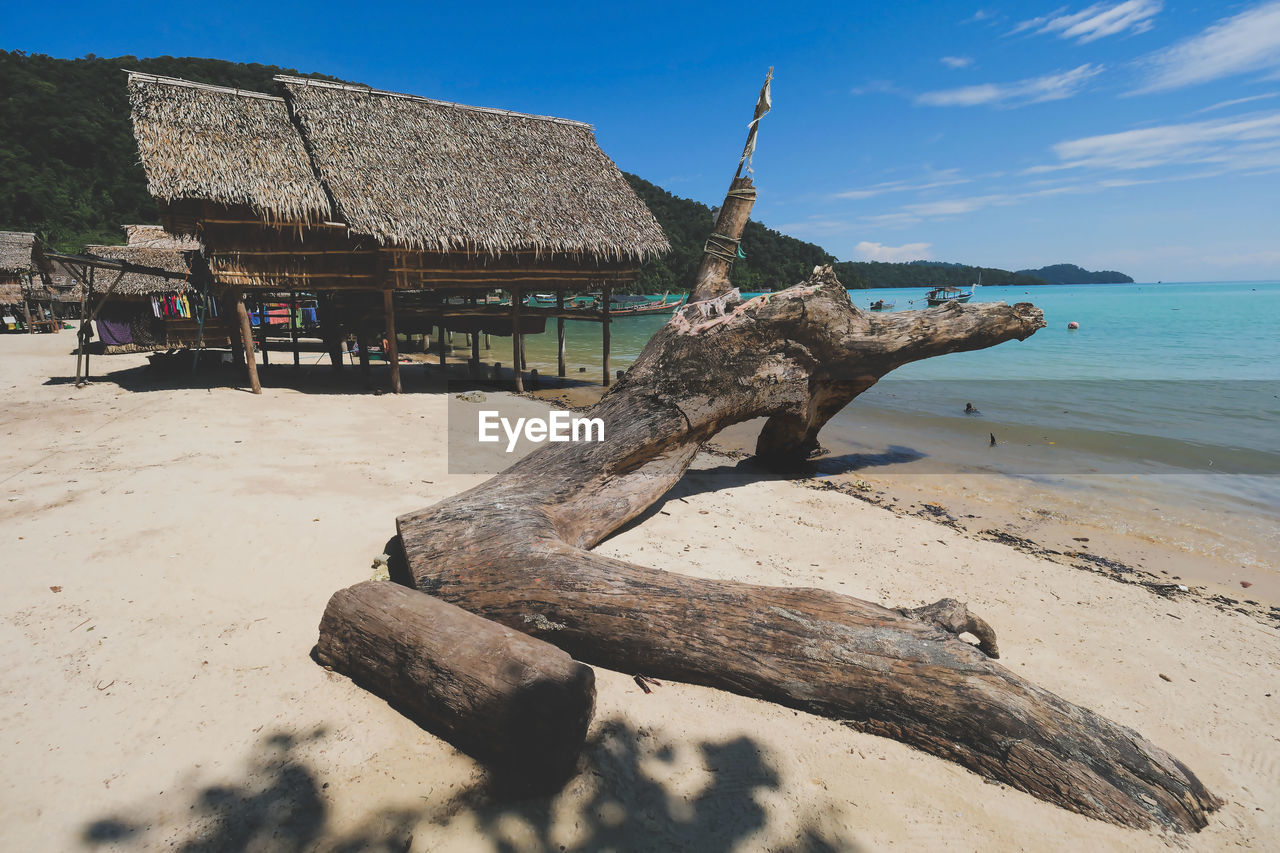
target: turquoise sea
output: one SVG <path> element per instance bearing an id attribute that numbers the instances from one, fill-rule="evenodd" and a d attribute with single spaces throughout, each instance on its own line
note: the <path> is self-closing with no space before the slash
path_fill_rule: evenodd
<path id="1" fill-rule="evenodd" d="M 821 439 L 834 455 L 828 469 L 835 473 L 863 471 L 876 476 L 968 472 L 988 473 L 1074 492 L 1079 506 L 1181 505 L 1201 526 L 1214 527 L 1216 517 L 1248 522 L 1250 541 L 1235 558 L 1274 564 L 1277 554 L 1249 553 L 1280 546 L 1275 523 L 1280 514 L 1280 282 L 1209 282 L 978 288 L 972 302 L 1032 302 L 1044 311 L 1047 326 L 1025 342 L 1010 342 L 982 351 L 948 355 L 901 367 L 851 404 L 824 429 Z M 617 319 L 612 326 L 613 367 L 627 368 L 666 316 Z M 589 378 L 599 380 L 600 327 L 595 323 L 568 322 L 566 334 L 570 372 L 587 365 Z M 895 302 L 895 311 L 923 308 L 925 288 L 850 291 L 852 303 L 865 309 L 876 298 Z M 529 365 L 554 376 L 555 335 L 527 338 Z M 981 414 L 965 415 L 965 403 L 972 403 Z"/>

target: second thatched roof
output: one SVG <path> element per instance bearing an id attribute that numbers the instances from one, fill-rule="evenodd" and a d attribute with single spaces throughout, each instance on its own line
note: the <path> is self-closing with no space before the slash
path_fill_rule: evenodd
<path id="1" fill-rule="evenodd" d="M 23 232 L 0 231 L 0 272 L 14 274 L 28 274 L 35 271 L 35 263 L 33 253 L 37 239 L 33 233 Z"/>
<path id="2" fill-rule="evenodd" d="M 152 247 L 135 245 L 121 246 L 90 245 L 85 247 L 85 254 L 117 260 L 176 273 L 189 274 L 195 252 L 189 249 Z M 190 289 L 189 283 L 181 278 L 168 279 L 164 277 L 135 272 L 126 272 L 112 290 L 113 295 L 126 296 L 142 296 L 174 292 L 183 293 Z M 107 287 L 116 276 L 116 272 L 109 270 L 98 270 L 94 294 L 104 293 Z"/>
<path id="3" fill-rule="evenodd" d="M 670 249 L 661 227 L 596 142 L 591 126 L 578 122 L 460 105 L 366 88 L 286 76 L 276 77 L 285 99 L 134 73 L 128 78 L 134 127 L 152 193 L 165 200 L 204 199 L 224 204 L 248 204 L 267 222 L 341 220 L 354 234 L 372 237 L 382 245 L 412 250 L 496 255 L 521 252 L 586 256 L 602 261 L 639 261 Z"/>

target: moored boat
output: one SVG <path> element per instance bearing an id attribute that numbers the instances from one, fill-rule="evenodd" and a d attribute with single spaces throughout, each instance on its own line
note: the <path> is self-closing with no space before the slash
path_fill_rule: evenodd
<path id="1" fill-rule="evenodd" d="M 926 296 L 928 306 L 942 305 L 950 302 L 967 303 L 973 295 L 973 289 L 965 290 L 952 286 L 945 286 L 931 289 Z"/>
<path id="2" fill-rule="evenodd" d="M 897 303 L 891 301 L 887 301 L 883 299 L 879 299 L 870 303 L 870 311 L 887 311 L 893 309 Z"/>

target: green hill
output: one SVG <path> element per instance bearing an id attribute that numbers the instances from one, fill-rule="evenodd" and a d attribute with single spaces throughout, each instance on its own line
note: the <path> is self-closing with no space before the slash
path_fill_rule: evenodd
<path id="1" fill-rule="evenodd" d="M 1127 275 L 1116 271 L 1103 271 L 1091 272 L 1073 264 L 1057 264 L 1033 270 L 1023 270 L 1018 272 L 1038 277 L 1051 284 L 1125 283 L 1133 283 L 1134 279 Z"/>
<path id="2" fill-rule="evenodd" d="M 294 69 L 199 58 L 87 57 L 71 60 L 0 50 L 0 126 L 8 131 L 0 136 L 0 229 L 41 232 L 57 249 L 77 251 L 87 243 L 119 243 L 121 223 L 156 223 L 156 205 L 147 191 L 131 130 L 123 68 L 256 91 L 273 91 L 275 74 L 300 74 Z M 788 236 L 754 221 L 747 224 L 741 244 L 746 257 L 735 264 L 732 281 L 744 291 L 779 289 L 806 279 L 815 265 L 834 262 L 838 276 L 849 288 L 968 285 L 981 275 L 983 284 L 1031 285 L 1060 280 L 1046 276 L 1049 271 L 1074 270 L 1086 276 L 1108 276 L 1105 281 L 1132 280 L 1116 272 L 1090 273 L 1068 265 L 1018 272 L 935 262 L 888 263 L 839 262 L 822 247 Z M 648 293 L 678 292 L 688 288 L 714 220 L 712 209 L 702 203 L 678 197 L 635 175 L 625 177 L 653 212 L 673 245 L 670 254 L 644 263 L 636 289 Z M 319 79 L 337 79 L 318 74 L 308 74 Z"/>

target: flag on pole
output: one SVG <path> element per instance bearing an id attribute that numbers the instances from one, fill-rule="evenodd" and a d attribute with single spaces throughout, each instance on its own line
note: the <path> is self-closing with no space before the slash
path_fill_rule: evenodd
<path id="1" fill-rule="evenodd" d="M 745 163 L 749 174 L 753 171 L 751 165 L 754 152 L 756 148 L 758 125 L 761 118 L 771 110 L 771 96 L 770 89 L 773 72 L 773 67 L 770 67 L 755 108 L 753 118 L 749 125 L 749 133 L 739 165 L 739 172 Z"/>

